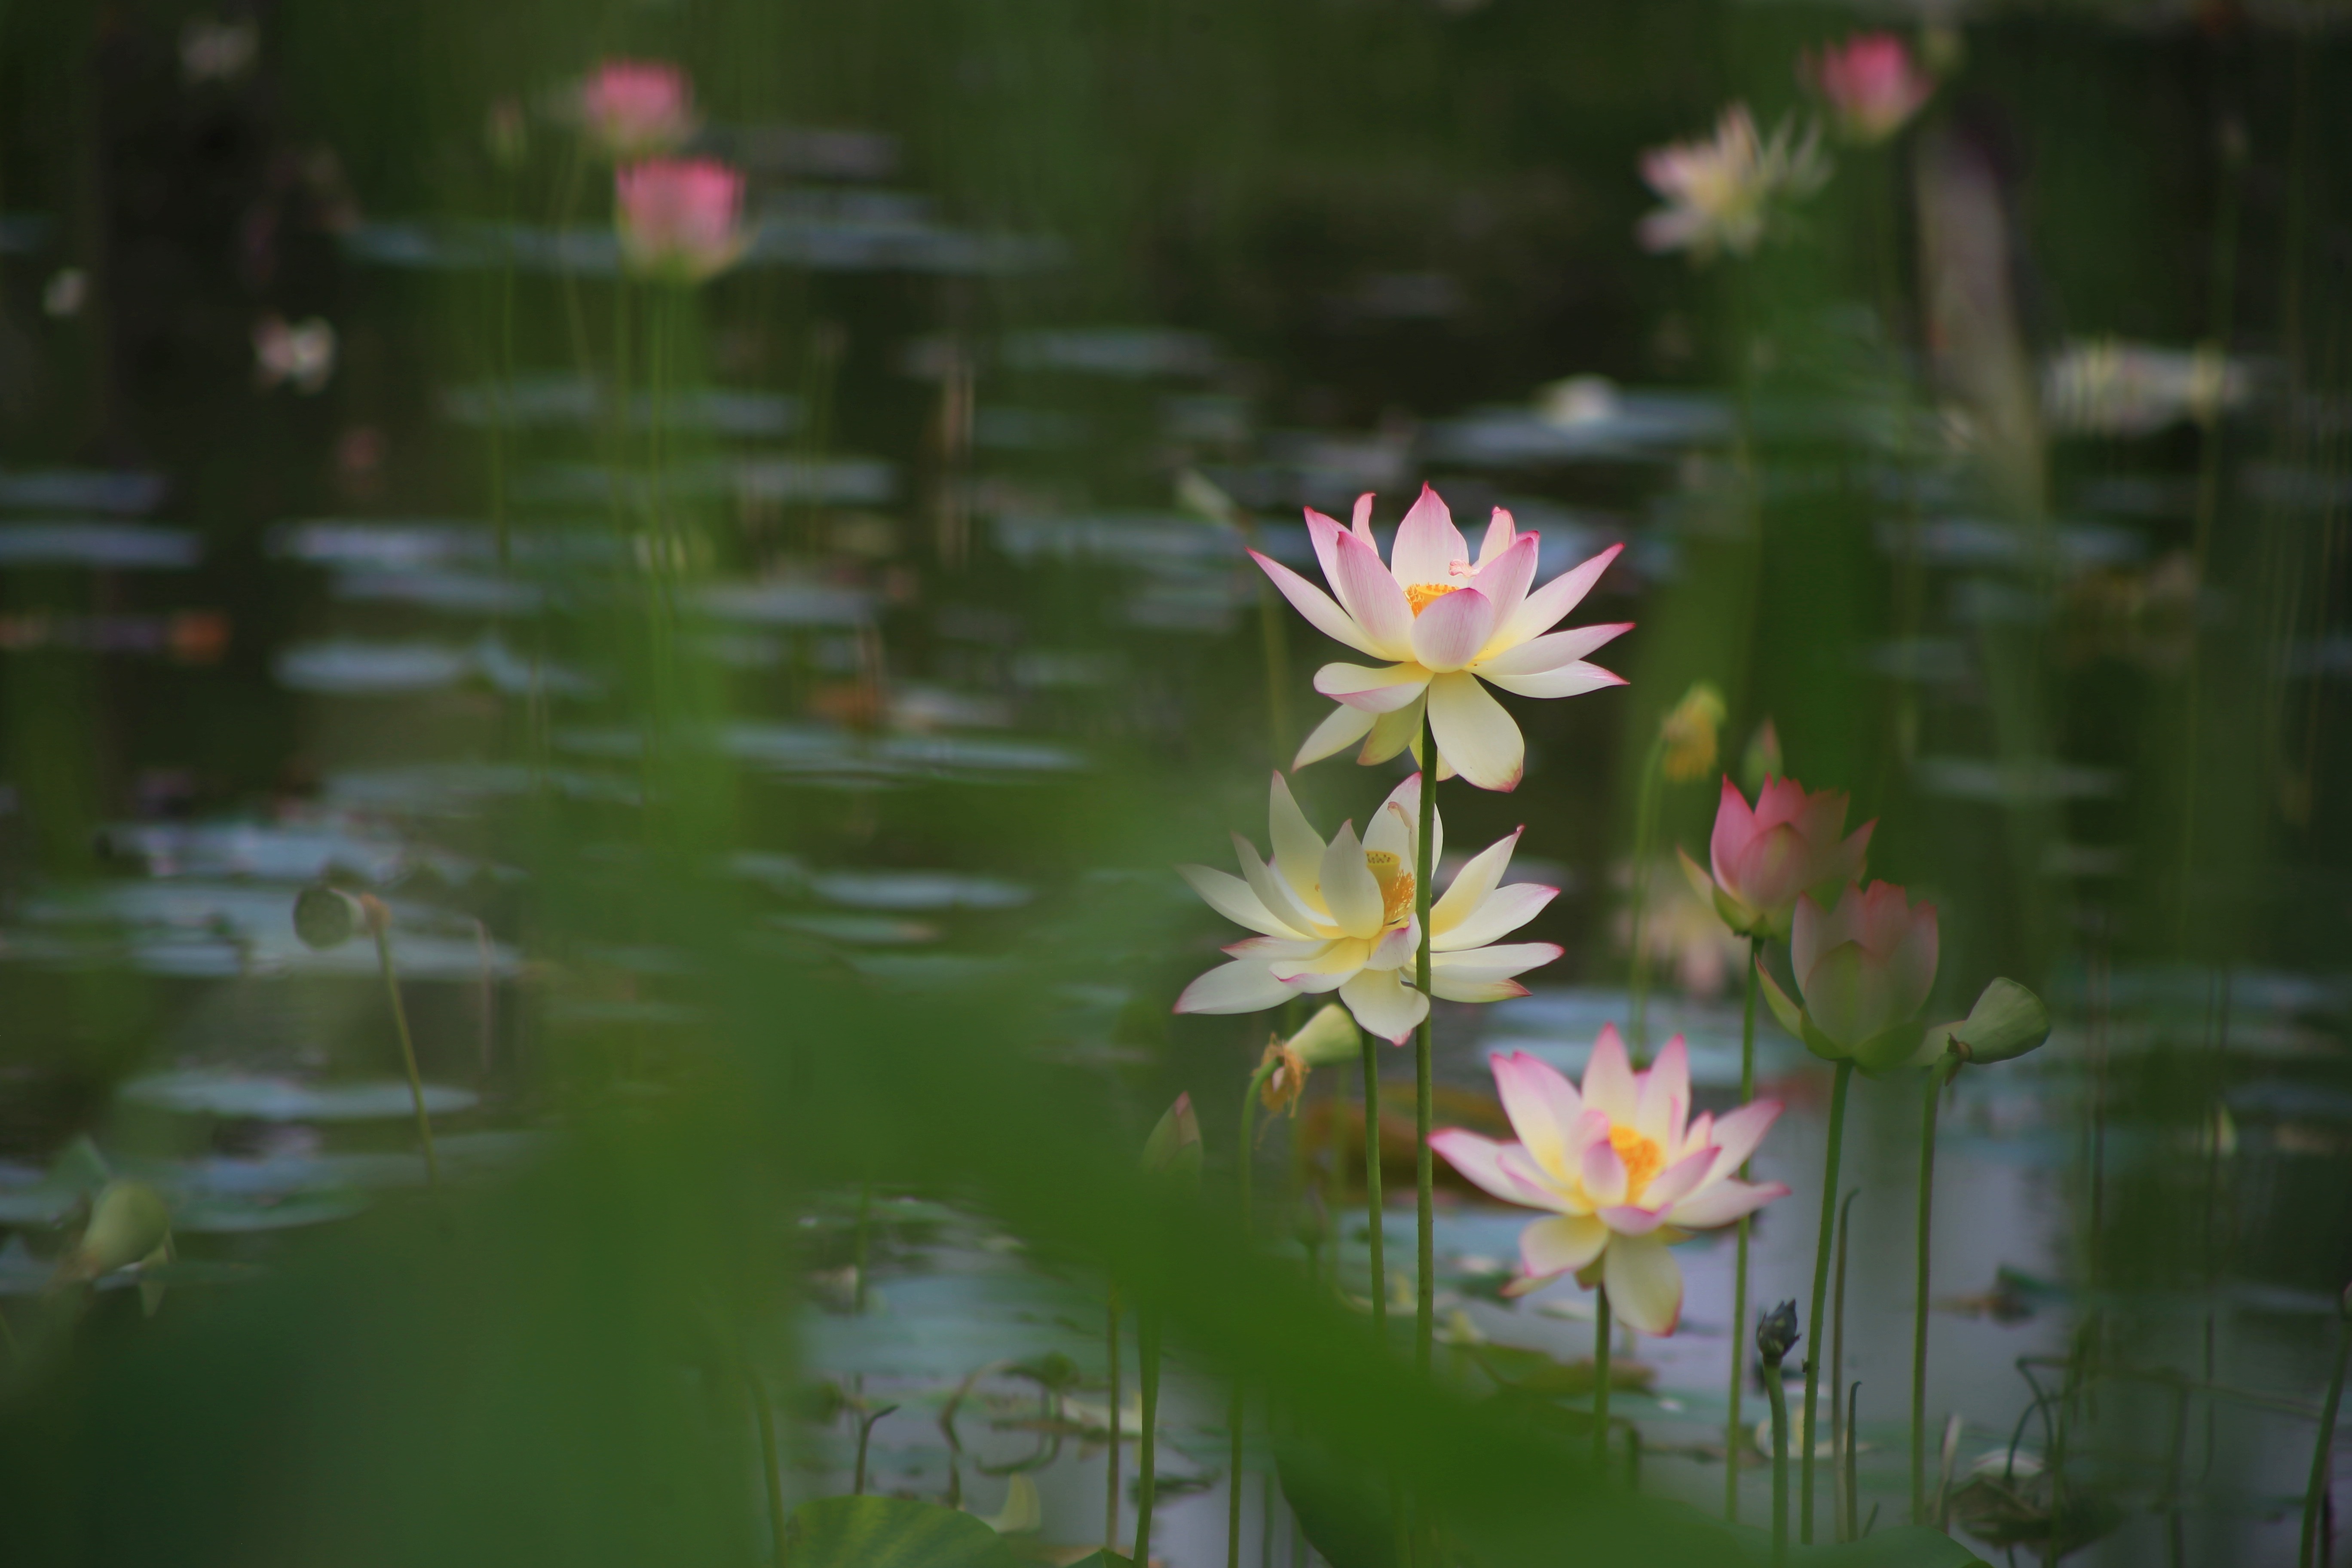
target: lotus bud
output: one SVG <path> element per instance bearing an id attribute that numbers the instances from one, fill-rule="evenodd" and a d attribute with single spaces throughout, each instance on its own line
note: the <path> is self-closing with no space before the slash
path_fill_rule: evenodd
<path id="1" fill-rule="evenodd" d="M 1143 1169 L 1149 1174 L 1180 1176 L 1197 1183 L 1203 1158 L 1199 1126 L 1188 1092 L 1180 1095 L 1160 1120 L 1148 1138 L 1142 1159 Z"/>
<path id="2" fill-rule="evenodd" d="M 1717 767 L 1720 728 L 1727 713 L 1723 699 L 1714 684 L 1702 680 L 1695 683 L 1661 721 L 1662 771 L 1668 781 L 1685 784 L 1705 776 Z"/>
<path id="3" fill-rule="evenodd" d="M 1309 1068 L 1300 1056 L 1279 1038 L 1268 1042 L 1259 1068 L 1260 1094 L 1262 1102 L 1270 1115 L 1294 1110 L 1304 1089 Z"/>
<path id="4" fill-rule="evenodd" d="M 1967 1018 L 1937 1032 L 1948 1036 L 1963 1059 L 1979 1066 L 2007 1060 L 2032 1052 L 2046 1041 L 2053 1026 L 2046 1006 L 2033 992 L 2011 980 L 1997 977 L 1983 989 Z"/>
<path id="5" fill-rule="evenodd" d="M 1760 792 L 1767 781 L 1783 776 L 1784 765 L 1781 748 L 1773 721 L 1767 717 L 1755 731 L 1744 752 L 1741 765 L 1741 782 L 1750 794 Z"/>
<path id="6" fill-rule="evenodd" d="M 135 1181 L 117 1180 L 109 1183 L 98 1193 L 80 1241 L 58 1269 L 59 1282 L 89 1281 L 127 1266 L 157 1258 L 167 1246 L 170 1234 L 170 1207 L 154 1187 Z"/>
<path id="7" fill-rule="evenodd" d="M 1328 1004 L 1286 1043 L 1307 1068 L 1338 1066 L 1359 1059 L 1360 1049 L 1360 1034 L 1351 1014 L 1339 1003 Z"/>
<path id="8" fill-rule="evenodd" d="M 363 930 L 373 935 L 390 927 L 389 908 L 373 894 L 353 894 L 324 883 L 304 889 L 297 897 L 293 912 L 294 928 L 300 942 L 316 952 L 337 948 Z"/>
<path id="9" fill-rule="evenodd" d="M 1759 1356 L 1766 1366 L 1776 1371 L 1801 1336 L 1795 1300 L 1785 1300 L 1760 1318 L 1756 1331 L 1756 1343 Z"/>

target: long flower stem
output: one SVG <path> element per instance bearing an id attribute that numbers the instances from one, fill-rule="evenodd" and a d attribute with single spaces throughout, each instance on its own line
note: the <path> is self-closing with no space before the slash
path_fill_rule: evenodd
<path id="1" fill-rule="evenodd" d="M 1107 1328 L 1109 1408 L 1105 1540 L 1107 1548 L 1115 1549 L 1118 1539 L 1120 1456 L 1123 1424 L 1123 1394 L 1120 1360 L 1121 1347 L 1119 1295 L 1115 1282 L 1108 1290 Z"/>
<path id="2" fill-rule="evenodd" d="M 1147 1563 L 1156 1496 L 1156 1434 L 1159 1391 L 1159 1334 L 1154 1315 L 1148 1308 L 1139 1310 L 1137 1325 L 1139 1373 L 1141 1387 L 1141 1430 L 1139 1441 L 1138 1513 L 1133 1561 L 1137 1565 Z"/>
<path id="3" fill-rule="evenodd" d="M 1383 1213 L 1378 1043 L 1368 1034 L 1360 1041 L 1364 1090 L 1363 1128 L 1367 1194 L 1369 1291 L 1374 1327 L 1376 1353 L 1386 1354 L 1388 1341 L 1386 1325 L 1388 1290 L 1384 1259 Z"/>
<path id="4" fill-rule="evenodd" d="M 1851 1058 L 1836 1064 L 1830 1110 L 1820 1227 L 1808 1321 L 1817 1338 L 1806 1357 L 1804 1399 L 1800 1426 L 1800 1544 L 1811 1545 L 1813 1538 L 1816 1403 L 1822 1361 L 1818 1352 L 1818 1328 L 1825 1310 L 1839 1182 L 1843 1124 L 1848 1091 L 1853 1070 Z"/>
<path id="5" fill-rule="evenodd" d="M 1605 1285 L 1595 1292 L 1594 1386 L 1592 1411 L 1592 1454 L 1596 1478 L 1606 1478 L 1607 1471 L 1612 1374 L 1611 1363 L 1612 1326 L 1611 1304 Z"/>
<path id="6" fill-rule="evenodd" d="M 765 1491 L 770 1519 L 773 1561 L 780 1568 L 786 1561 L 785 1505 L 781 1479 L 781 1460 L 775 1429 L 772 1406 L 763 1382 L 756 1372 L 746 1368 L 746 1377 L 753 1407 L 761 1447 Z"/>
<path id="7" fill-rule="evenodd" d="M 2348 1363 L 2352 1361 L 2352 1322 L 2339 1322 L 2336 1360 L 2321 1414 L 2303 1514 L 2298 1568 L 2316 1568 L 2320 1562 L 2318 1535 L 2330 1465 L 2330 1455 Z"/>
<path id="8" fill-rule="evenodd" d="M 1775 1568 L 1782 1568 L 1788 1558 L 1788 1464 L 1789 1420 L 1780 1361 L 1769 1360 L 1764 1363 L 1766 1390 L 1772 1415 L 1772 1562 Z"/>
<path id="9" fill-rule="evenodd" d="M 1751 1216 L 1744 1215 L 1737 1223 L 1733 1316 L 1726 1435 L 1725 1513 L 1727 1521 L 1736 1522 L 1738 1517 L 1740 1458 L 1747 1441 L 1743 1415 L 1745 1355 L 1749 1331 L 1747 1310 Z M 1755 1078 L 1754 1047 L 1761 938 L 1749 937 L 1742 1031 L 1740 1103 L 1752 1101 Z M 1742 1180 L 1748 1178 L 1748 1167 L 1744 1162 L 1738 1173 Z"/>
<path id="10" fill-rule="evenodd" d="M 1646 1007 L 1649 978 L 1644 944 L 1650 853 L 1659 811 L 1664 739 L 1663 732 L 1653 743 L 1644 759 L 1637 786 L 1636 823 L 1631 873 L 1629 939 L 1629 1023 L 1633 1065 L 1640 1068 L 1647 1059 Z"/>
<path id="11" fill-rule="evenodd" d="M 1244 1094 L 1241 1119 L 1241 1134 L 1236 1161 L 1236 1182 L 1240 1220 L 1244 1241 L 1250 1233 L 1253 1218 L 1253 1158 L 1255 1147 L 1255 1119 L 1260 1090 L 1278 1063 L 1270 1059 L 1256 1068 Z M 1230 1464 L 1228 1473 L 1228 1568 L 1239 1568 L 1242 1520 L 1242 1478 L 1244 1458 L 1244 1390 L 1237 1379 L 1231 1389 L 1229 1406 Z"/>
<path id="12" fill-rule="evenodd" d="M 377 951 L 380 968 L 399 1040 L 430 1185 L 436 1190 L 441 1183 L 436 1151 L 423 1089 L 420 1072 L 391 946 L 388 918 L 371 912 L 369 921 Z"/>
<path id="13" fill-rule="evenodd" d="M 1846 1495 L 1847 1469 L 1839 1458 L 1844 1455 L 1851 1436 L 1850 1423 L 1845 1416 L 1843 1367 L 1843 1315 L 1851 1209 L 1859 1189 L 1848 1193 L 1839 1207 L 1832 1317 L 1831 1389 L 1831 1444 L 1832 1454 L 1832 1522 L 1834 1538 L 1841 1542 L 1850 1539 L 1843 1522 L 1851 1512 L 1851 1498 Z"/>
<path id="14" fill-rule="evenodd" d="M 1415 1331 L 1415 1367 L 1425 1376 L 1431 1368 L 1433 1335 L 1433 1157 L 1431 1142 L 1433 1116 L 1433 1002 L 1417 1028 L 1415 1041 L 1416 1096 L 1417 1281 Z M 1431 915 L 1435 805 L 1434 793 L 1437 754 L 1431 718 L 1424 704 L 1422 723 L 1423 786 L 1420 794 L 1414 893 L 1416 917 L 1420 936 L 1416 965 L 1417 987 L 1425 999 L 1430 997 L 1432 979 Z"/>
<path id="15" fill-rule="evenodd" d="M 1915 1295 L 1911 1398 L 1910 1461 L 1912 1522 L 1927 1524 L 1925 1401 L 1930 1268 L 1930 1235 L 1938 1104 L 1942 1089 L 1961 1065 L 1956 1057 L 1927 1070 L 1923 1089 L 1916 1237 Z"/>

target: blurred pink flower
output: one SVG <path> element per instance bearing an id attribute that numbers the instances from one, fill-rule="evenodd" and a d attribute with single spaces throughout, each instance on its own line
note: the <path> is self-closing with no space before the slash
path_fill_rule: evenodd
<path id="1" fill-rule="evenodd" d="M 1919 111 L 1934 92 L 1934 79 L 1916 64 L 1906 45 L 1893 33 L 1861 33 L 1805 59 L 1800 73 L 1830 105 L 1846 139 L 1867 146 L 1891 138 Z"/>
<path id="2" fill-rule="evenodd" d="M 1457 1128 L 1433 1132 L 1429 1143 L 1469 1181 L 1505 1202 L 1554 1211 L 1521 1232 L 1521 1278 L 1507 1289 L 1520 1295 L 1570 1271 L 1602 1285 L 1617 1319 L 1643 1334 L 1670 1335 L 1678 1324 L 1684 1280 L 1667 1247 L 1691 1233 L 1727 1225 L 1790 1190 L 1780 1184 L 1749 1184 L 1736 1175 L 1781 1110 L 1778 1101 L 1756 1100 L 1717 1119 L 1709 1112 L 1689 1119 L 1691 1090 L 1685 1042 L 1676 1036 L 1648 1071 L 1633 1072 L 1614 1026 L 1604 1026 L 1588 1061 L 1580 1091 L 1555 1068 L 1523 1052 L 1491 1058 L 1497 1090 L 1517 1141 L 1504 1144 Z"/>
<path id="3" fill-rule="evenodd" d="M 1325 665 L 1315 677 L 1315 689 L 1339 704 L 1306 740 L 1293 763 L 1299 768 L 1362 742 L 1359 763 L 1375 765 L 1419 745 L 1425 710 L 1437 747 L 1436 779 L 1459 775 L 1484 790 L 1512 791 L 1523 774 L 1525 747 L 1521 731 L 1486 686 L 1533 698 L 1565 698 L 1625 683 L 1585 657 L 1630 628 L 1630 623 L 1552 630 L 1583 598 L 1623 546 L 1615 544 L 1536 588 L 1539 538 L 1534 531 L 1518 531 L 1508 510 L 1495 509 L 1475 560 L 1438 493 L 1426 485 L 1400 523 L 1386 563 L 1370 528 L 1371 494 L 1358 497 L 1350 528 L 1310 508 L 1305 516 L 1319 564 L 1337 598 L 1255 550 L 1252 554 L 1280 591 L 1318 631 L 1383 663 Z"/>
<path id="4" fill-rule="evenodd" d="M 1827 179 L 1828 168 L 1819 151 L 1817 130 L 1798 141 L 1785 120 L 1768 139 L 1760 138 L 1749 110 L 1737 102 L 1723 110 L 1713 138 L 1672 143 L 1643 153 L 1642 176 L 1668 205 L 1641 219 L 1637 236 L 1644 248 L 1659 252 L 1685 249 L 1702 261 L 1723 250 L 1738 256 L 1751 253 L 1768 232 L 1778 209 L 1787 199 L 1810 195 Z"/>
<path id="5" fill-rule="evenodd" d="M 665 62 L 609 59 L 600 64 L 579 89 L 579 110 L 583 129 L 601 152 L 617 163 L 675 150 L 685 142 L 696 128 L 689 81 L 681 68 Z"/>
<path id="6" fill-rule="evenodd" d="M 629 271 L 681 282 L 700 282 L 724 270 L 740 258 L 748 243 L 740 224 L 744 179 L 737 171 L 714 161 L 655 159 L 623 167 L 615 173 L 615 209 L 623 259 Z"/>
<path id="7" fill-rule="evenodd" d="M 1678 850 L 1685 875 L 1703 896 L 1709 896 L 1725 922 L 1741 935 L 1782 935 L 1788 931 L 1799 897 L 1811 889 L 1826 896 L 1860 877 L 1874 821 L 1843 837 L 1849 800 L 1843 792 L 1826 790 L 1811 795 L 1793 778 L 1767 778 L 1753 810 L 1728 777 L 1724 779 L 1710 845 L 1711 877 Z"/>
<path id="8" fill-rule="evenodd" d="M 1938 963 L 1938 928 L 1933 905 L 1909 906 L 1904 889 L 1879 881 L 1864 890 L 1850 885 L 1828 911 L 1809 895 L 1798 900 L 1790 954 L 1802 1007 L 1784 994 L 1759 963 L 1759 977 L 1775 1016 L 1820 1058 L 1851 1061 L 1874 1075 L 1932 1058 L 1944 1047 L 1943 1032 L 1920 1030 L 1913 1022 L 1932 987 Z"/>

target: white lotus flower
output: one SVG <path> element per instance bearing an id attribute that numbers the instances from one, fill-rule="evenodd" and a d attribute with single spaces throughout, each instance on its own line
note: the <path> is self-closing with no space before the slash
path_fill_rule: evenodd
<path id="1" fill-rule="evenodd" d="M 1314 830 L 1278 772 L 1271 784 L 1270 824 L 1274 863 L 1264 862 L 1250 841 L 1234 835 L 1243 878 L 1197 865 L 1180 866 L 1179 872 L 1218 912 L 1260 934 L 1225 948 L 1234 960 L 1196 978 L 1174 1005 L 1177 1013 L 1232 1014 L 1275 1008 L 1296 995 L 1337 992 L 1365 1031 L 1401 1045 L 1428 1013 L 1428 1000 L 1412 983 L 1421 934 L 1413 914 L 1421 776 L 1417 773 L 1391 792 L 1360 840 L 1349 821 L 1328 843 Z M 1559 957 L 1563 949 L 1549 942 L 1496 944 L 1496 939 L 1524 925 L 1557 896 L 1558 889 L 1528 883 L 1498 886 L 1519 835 L 1517 831 L 1474 857 L 1431 908 L 1432 993 L 1449 1001 L 1490 1003 L 1527 994 L 1512 976 Z M 1443 821 L 1434 819 L 1431 863 L 1443 854 Z"/>
<path id="2" fill-rule="evenodd" d="M 1251 552 L 1285 596 L 1324 634 L 1387 663 L 1378 668 L 1335 662 L 1317 672 L 1315 689 L 1341 704 L 1307 739 L 1293 764 L 1300 767 L 1363 741 L 1359 761 L 1369 765 L 1419 745 L 1424 703 L 1438 751 L 1437 779 L 1458 773 L 1478 787 L 1504 792 L 1515 788 L 1524 771 L 1524 741 L 1516 723 L 1486 686 L 1535 698 L 1570 697 L 1623 683 L 1622 678 L 1585 661 L 1584 657 L 1630 628 L 1630 623 L 1551 631 L 1582 599 L 1623 546 L 1612 546 L 1531 593 L 1539 535 L 1516 531 L 1510 512 L 1496 508 L 1476 562 L 1434 489 L 1426 485 L 1398 527 L 1390 562 L 1383 563 L 1369 523 L 1372 495 L 1359 497 L 1350 530 L 1310 508 L 1305 513 L 1317 554 L 1337 600 L 1280 563 Z"/>

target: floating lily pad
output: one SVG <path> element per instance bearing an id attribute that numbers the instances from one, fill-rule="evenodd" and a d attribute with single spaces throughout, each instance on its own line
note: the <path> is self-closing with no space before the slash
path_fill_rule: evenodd
<path id="1" fill-rule="evenodd" d="M 299 1227 L 347 1218 L 364 1209 L 367 1201 L 354 1194 L 313 1194 L 283 1198 L 214 1197 L 193 1200 L 175 1208 L 173 1222 L 175 1232 L 236 1234 Z"/>
<path id="2" fill-rule="evenodd" d="M 182 1112 L 274 1121 L 352 1121 L 412 1117 L 415 1108 L 408 1083 L 398 1079 L 311 1086 L 289 1079 L 199 1068 L 143 1077 L 124 1086 L 122 1094 L 141 1103 Z M 473 1091 L 447 1085 L 426 1084 L 423 1092 L 428 1114 L 446 1115 L 471 1109 L 479 1099 Z"/>
<path id="3" fill-rule="evenodd" d="M 787 1523 L 788 1557 L 794 1568 L 1019 1568 L 1021 1561 L 987 1523 L 958 1510 L 904 1500 L 867 1497 L 824 1499 L 795 1508 Z"/>

